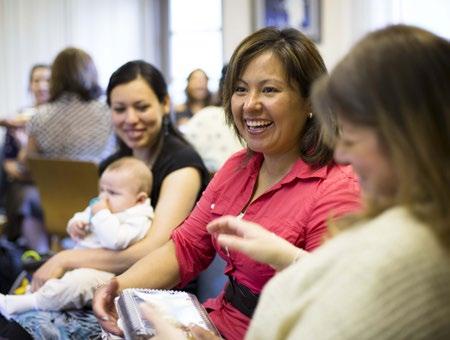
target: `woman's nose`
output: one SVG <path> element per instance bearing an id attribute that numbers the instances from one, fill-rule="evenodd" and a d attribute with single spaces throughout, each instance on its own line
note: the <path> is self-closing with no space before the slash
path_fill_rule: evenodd
<path id="1" fill-rule="evenodd" d="M 136 123 L 139 119 L 139 118 L 134 108 L 128 108 L 126 112 L 126 122 L 132 124 L 132 123 Z"/>
<path id="2" fill-rule="evenodd" d="M 258 93 L 254 92 L 249 92 L 247 96 L 245 97 L 244 106 L 244 111 L 250 112 L 252 111 L 259 110 L 261 106 L 260 98 L 259 97 Z"/>
<path id="3" fill-rule="evenodd" d="M 39 88 L 45 90 L 49 88 L 49 82 L 47 81 L 40 81 L 39 84 Z"/>

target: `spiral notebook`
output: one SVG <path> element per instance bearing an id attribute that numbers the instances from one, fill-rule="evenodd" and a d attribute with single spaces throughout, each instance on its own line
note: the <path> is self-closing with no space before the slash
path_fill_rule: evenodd
<path id="1" fill-rule="evenodd" d="M 194 295 L 182 291 L 147 289 L 125 289 L 119 296 L 116 301 L 116 305 L 120 320 L 120 324 L 127 340 L 133 339 L 148 339 L 155 335 L 154 329 L 151 323 L 142 316 L 138 305 L 144 302 L 148 302 L 167 319 L 176 325 L 182 327 L 191 324 L 195 324 L 211 331 L 218 336 L 220 336 L 217 330 L 209 318 L 207 312 Z"/>

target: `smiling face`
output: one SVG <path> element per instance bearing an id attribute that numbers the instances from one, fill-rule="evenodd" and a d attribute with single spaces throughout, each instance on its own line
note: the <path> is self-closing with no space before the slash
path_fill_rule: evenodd
<path id="1" fill-rule="evenodd" d="M 129 171 L 123 170 L 106 170 L 101 176 L 99 184 L 99 197 L 107 201 L 109 209 L 112 213 L 117 213 L 130 208 L 137 204 L 141 199 L 141 195 L 145 195 L 145 193 L 139 192 L 139 186 Z"/>
<path id="2" fill-rule="evenodd" d="M 47 102 L 50 96 L 49 91 L 50 74 L 51 72 L 48 67 L 38 67 L 33 70 L 30 81 L 30 90 L 34 97 L 36 105 L 39 105 Z"/>
<path id="3" fill-rule="evenodd" d="M 308 112 L 309 107 L 306 100 L 301 95 L 297 85 L 289 84 L 286 78 L 285 71 L 279 59 L 269 51 L 255 57 L 243 71 L 234 87 L 234 92 L 231 99 L 231 108 L 234 122 L 241 136 L 246 142 L 249 149 L 256 152 L 260 152 L 266 155 L 280 155 L 291 152 L 299 153 L 299 143 Z"/>
<path id="4" fill-rule="evenodd" d="M 380 144 L 379 139 L 375 131 L 371 128 L 357 125 L 345 120 L 340 119 L 341 133 L 335 148 L 335 159 L 338 163 L 351 164 L 353 168 L 359 177 L 361 187 L 365 195 L 372 198 L 392 197 L 394 195 L 396 186 L 396 177 L 385 151 Z"/>
<path id="5" fill-rule="evenodd" d="M 141 150 L 146 150 L 152 147 L 156 142 L 162 127 L 162 122 L 164 114 L 169 112 L 169 99 L 167 98 L 161 103 L 153 91 L 144 79 L 139 77 L 132 81 L 119 85 L 112 89 L 110 96 L 110 100 L 112 112 L 112 120 L 117 134 L 124 143 L 135 152 Z"/>

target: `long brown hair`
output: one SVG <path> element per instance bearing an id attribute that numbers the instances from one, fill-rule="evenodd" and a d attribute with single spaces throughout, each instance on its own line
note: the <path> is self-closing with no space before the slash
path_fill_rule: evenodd
<path id="1" fill-rule="evenodd" d="M 450 159 L 449 155 L 450 117 L 450 42 L 420 28 L 402 25 L 396 25 L 374 32 L 368 35 L 352 49 L 348 55 L 338 64 L 329 77 L 320 80 L 315 86 L 313 92 L 313 105 L 316 109 L 323 124 L 325 134 L 330 141 L 336 136 L 336 125 L 332 122 L 341 117 L 353 123 L 371 128 L 376 132 L 397 176 L 397 186 L 395 195 L 387 203 L 367 202 L 368 206 L 366 217 L 374 216 L 390 206 L 397 205 L 405 206 L 412 214 L 432 228 L 450 249 Z"/>
<path id="2" fill-rule="evenodd" d="M 326 68 L 322 58 L 313 42 L 298 30 L 292 29 L 285 29 L 281 30 L 270 27 L 261 29 L 244 39 L 236 49 L 231 57 L 225 79 L 223 91 L 223 101 L 227 122 L 234 127 L 236 134 L 240 137 L 237 127 L 234 123 L 231 108 L 231 101 L 238 79 L 252 60 L 265 52 L 270 51 L 278 58 L 284 67 L 286 76 L 289 83 L 298 86 L 302 98 L 309 99 L 312 83 L 322 75 L 326 73 Z M 299 154 L 304 161 L 314 167 L 320 167 L 329 163 L 332 159 L 332 151 L 329 146 L 322 142 L 319 125 L 314 113 L 312 118 L 307 119 L 303 133 L 299 140 Z"/>

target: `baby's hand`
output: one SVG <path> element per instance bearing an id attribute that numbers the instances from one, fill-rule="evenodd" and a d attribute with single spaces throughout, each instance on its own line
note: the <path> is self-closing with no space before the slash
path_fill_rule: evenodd
<path id="1" fill-rule="evenodd" d="M 104 209 L 108 209 L 109 211 L 109 206 L 107 200 L 105 199 L 101 199 L 101 198 L 91 206 L 91 211 L 93 216 L 94 215 L 98 212 Z"/>
<path id="2" fill-rule="evenodd" d="M 71 238 L 76 241 L 82 239 L 83 239 L 88 235 L 89 231 L 88 229 L 89 223 L 85 221 L 79 220 L 74 220 L 70 222 L 69 223 L 67 227 L 67 231 Z"/>

